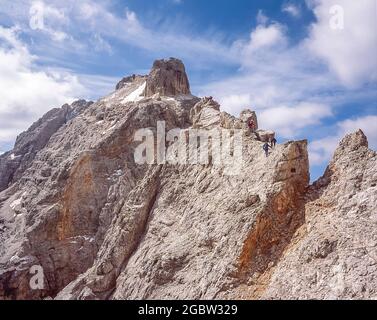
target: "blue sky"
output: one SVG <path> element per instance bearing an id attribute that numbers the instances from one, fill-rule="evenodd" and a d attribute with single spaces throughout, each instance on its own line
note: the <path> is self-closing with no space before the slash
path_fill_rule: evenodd
<path id="1" fill-rule="evenodd" d="M 197 95 L 212 95 L 220 102 L 222 109 L 237 116 L 244 107 L 256 109 L 261 127 L 275 130 L 279 141 L 308 138 L 312 180 L 321 175 L 339 140 L 346 133 L 361 128 L 365 131 L 374 150 L 377 146 L 377 9 L 375 0 L 319 0 L 293 1 L 262 0 L 258 1 L 196 0 L 118 0 L 48 1 L 20 0 L 16 1 L 2 0 L 0 8 L 0 94 L 2 101 L 0 108 L 0 152 L 11 148 L 17 134 L 50 109 L 81 97 L 94 100 L 110 92 L 121 77 L 134 73 L 147 73 L 154 59 L 173 56 L 184 60 L 193 92 Z"/>

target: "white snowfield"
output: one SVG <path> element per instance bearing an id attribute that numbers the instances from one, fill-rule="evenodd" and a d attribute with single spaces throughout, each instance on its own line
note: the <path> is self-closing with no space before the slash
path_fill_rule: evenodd
<path id="1" fill-rule="evenodd" d="M 140 95 L 144 94 L 143 93 L 146 85 L 146 82 L 143 82 L 137 89 L 132 92 L 122 100 L 123 103 L 130 102 L 135 102 L 140 100 L 144 97 Z"/>

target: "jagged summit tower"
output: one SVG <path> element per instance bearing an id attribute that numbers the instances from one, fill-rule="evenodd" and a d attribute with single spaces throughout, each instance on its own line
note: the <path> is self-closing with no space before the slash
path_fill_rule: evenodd
<path id="1" fill-rule="evenodd" d="M 146 80 L 145 95 L 147 97 L 153 96 L 155 94 L 159 94 L 162 96 L 173 96 L 181 94 L 191 94 L 190 89 L 188 78 L 185 69 L 183 62 L 181 60 L 174 58 L 165 59 L 157 60 L 153 63 L 153 66 Z"/>

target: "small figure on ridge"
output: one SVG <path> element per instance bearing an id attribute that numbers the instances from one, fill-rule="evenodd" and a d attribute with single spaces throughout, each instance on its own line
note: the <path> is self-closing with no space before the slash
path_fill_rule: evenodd
<path id="1" fill-rule="evenodd" d="M 266 157 L 268 157 L 269 153 L 268 151 L 270 147 L 270 146 L 266 141 L 263 146 L 263 149 L 265 152 Z"/>
<path id="2" fill-rule="evenodd" d="M 273 137 L 270 142 L 270 147 L 273 148 L 276 146 L 277 141 L 275 137 Z"/>
<path id="3" fill-rule="evenodd" d="M 251 132 L 254 132 L 255 130 L 255 125 L 253 120 L 251 116 L 248 121 L 248 126 Z"/>

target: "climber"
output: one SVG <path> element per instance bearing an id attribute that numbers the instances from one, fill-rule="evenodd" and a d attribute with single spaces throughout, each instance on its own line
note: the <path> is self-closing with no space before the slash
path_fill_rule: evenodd
<path id="1" fill-rule="evenodd" d="M 266 141 L 263 146 L 263 149 L 265 152 L 266 157 L 268 157 L 269 151 L 268 153 L 268 148 L 269 150 L 270 146 Z"/>
<path id="2" fill-rule="evenodd" d="M 273 137 L 270 141 L 270 147 L 273 148 L 276 146 L 277 141 L 275 137 Z"/>
<path id="3" fill-rule="evenodd" d="M 251 132 L 254 132 L 255 130 L 255 125 L 253 119 L 250 117 L 248 120 L 248 126 Z"/>

